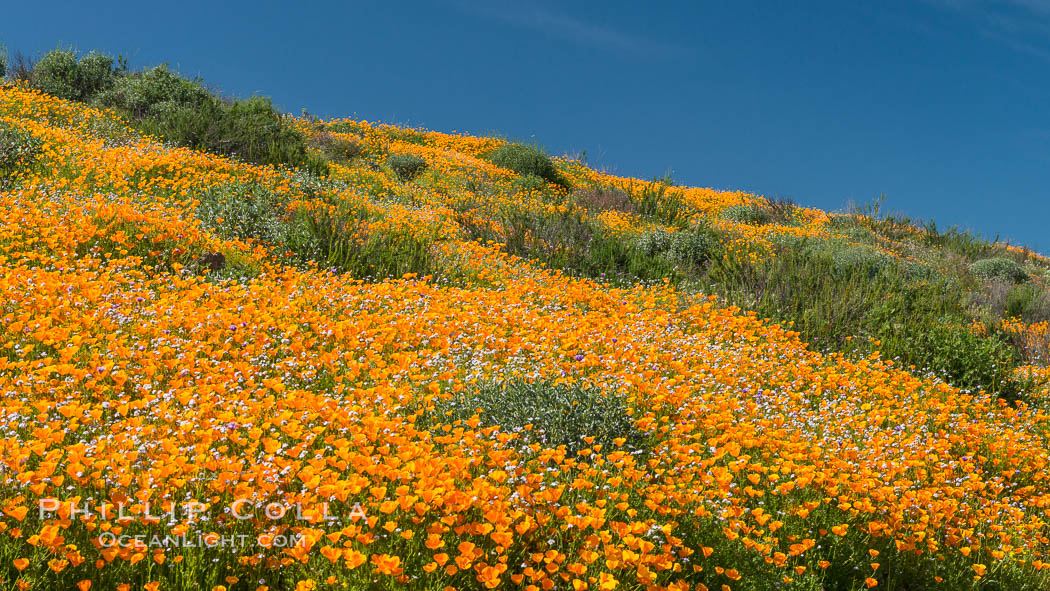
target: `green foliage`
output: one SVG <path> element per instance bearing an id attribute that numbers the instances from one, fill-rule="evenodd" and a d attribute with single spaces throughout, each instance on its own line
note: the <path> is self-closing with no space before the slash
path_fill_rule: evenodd
<path id="1" fill-rule="evenodd" d="M 520 175 L 533 175 L 553 184 L 567 186 L 568 182 L 560 173 L 551 160 L 540 148 L 524 144 L 510 143 L 502 146 L 496 150 L 489 156 L 489 160 L 495 165 L 512 170 Z"/>
<path id="2" fill-rule="evenodd" d="M 407 182 L 413 179 L 421 173 L 427 168 L 427 164 L 425 160 L 418 156 L 409 154 L 394 154 L 389 156 L 386 161 L 387 165 L 391 168 L 399 180 Z"/>
<path id="3" fill-rule="evenodd" d="M 958 387 L 972 390 L 983 389 L 1007 398 L 1013 398 L 1016 394 L 1010 387 L 1009 379 L 1015 366 L 1014 353 L 1009 343 L 997 335 L 981 336 L 974 333 L 969 326 L 954 324 L 958 320 L 950 317 L 930 324 L 923 330 L 917 327 L 904 333 L 894 347 L 898 358 L 918 368 L 927 370 Z"/>
<path id="4" fill-rule="evenodd" d="M 468 420 L 477 414 L 482 426 L 498 426 L 501 432 L 518 434 L 523 445 L 536 443 L 550 450 L 564 445 L 567 453 L 573 455 L 580 450 L 597 444 L 609 449 L 619 448 L 615 440 L 624 438 L 623 447 L 628 451 L 648 451 L 650 437 L 636 426 L 631 418 L 627 396 L 597 388 L 540 381 L 512 380 L 462 392 L 449 399 L 437 399 L 428 419 L 437 424 Z M 594 438 L 590 444 L 584 438 Z"/>
<path id="5" fill-rule="evenodd" d="M 260 241 L 276 249 L 277 254 L 288 257 L 289 262 L 299 264 L 314 264 L 365 279 L 399 278 L 406 273 L 424 274 L 433 270 L 432 237 L 420 236 L 389 230 L 365 232 L 365 223 L 370 218 L 362 211 L 342 203 L 333 211 L 314 211 L 290 210 L 287 201 L 262 185 L 236 183 L 212 188 L 200 196 L 197 214 L 203 225 L 225 238 Z"/>
<path id="6" fill-rule="evenodd" d="M 762 207 L 755 205 L 733 205 L 724 209 L 721 215 L 722 219 L 739 223 L 762 225 L 772 222 L 772 219 L 768 212 Z"/>
<path id="7" fill-rule="evenodd" d="M 323 162 L 309 159 L 303 135 L 287 124 L 268 98 L 258 97 L 227 102 L 210 94 L 199 81 L 186 79 L 162 66 L 120 77 L 111 89 L 98 95 L 94 102 L 101 106 L 115 109 L 136 121 L 142 130 L 180 145 L 229 156 L 235 156 L 252 163 L 303 167 L 322 175 L 328 169 Z"/>
<path id="8" fill-rule="evenodd" d="M 363 223 L 367 218 L 361 210 L 344 206 L 333 212 L 301 212 L 297 215 L 296 222 L 303 225 L 310 233 L 311 239 L 307 242 L 309 255 L 323 267 L 350 274 L 360 279 L 377 280 L 388 278 L 399 278 L 409 273 L 420 275 L 431 274 L 436 270 L 433 248 L 435 237 L 415 235 L 408 231 L 388 230 L 366 231 Z"/>
<path id="9" fill-rule="evenodd" d="M 796 208 L 790 199 L 772 199 L 745 205 L 735 205 L 725 208 L 721 215 L 722 219 L 744 224 L 763 225 L 771 223 L 790 224 L 795 223 L 795 214 Z"/>
<path id="10" fill-rule="evenodd" d="M 7 74 L 8 64 L 8 57 L 6 47 L 0 44 L 0 82 L 5 78 Z"/>
<path id="11" fill-rule="evenodd" d="M 650 254 L 644 249 L 636 247 L 623 238 L 591 222 L 578 210 L 565 210 L 554 213 L 543 213 L 512 206 L 495 214 L 498 228 L 495 232 L 486 224 L 478 224 L 468 217 L 461 218 L 461 222 L 470 238 L 482 241 L 492 240 L 503 243 L 506 251 L 511 254 L 535 260 L 551 268 L 561 269 L 570 273 L 620 285 L 630 285 L 638 281 L 655 281 L 667 277 L 677 280 L 681 274 L 669 257 L 659 254 Z"/>
<path id="12" fill-rule="evenodd" d="M 848 276 L 855 275 L 869 278 L 873 278 L 886 271 L 891 267 L 899 264 L 891 256 L 871 248 L 834 242 L 827 242 L 828 250 L 832 256 L 834 272 L 839 276 Z"/>
<path id="13" fill-rule="evenodd" d="M 310 140 L 310 145 L 319 150 L 328 159 L 339 162 L 348 162 L 360 156 L 365 152 L 360 143 L 353 141 L 339 138 L 329 133 L 321 132 L 314 135 Z"/>
<path id="14" fill-rule="evenodd" d="M 8 123 L 0 121 L 0 177 L 6 177 L 33 164 L 42 150 L 43 142 L 32 134 Z"/>
<path id="15" fill-rule="evenodd" d="M 113 65 L 113 58 L 96 52 L 92 52 L 80 60 L 72 49 L 55 49 L 44 55 L 33 68 L 30 79 L 32 86 L 40 90 L 63 99 L 83 101 L 112 86 L 117 78 L 117 73 Z"/>
<path id="16" fill-rule="evenodd" d="M 703 280 L 710 290 L 747 309 L 778 322 L 791 322 L 801 339 L 821 350 L 866 352 L 877 349 L 887 358 L 930 371 L 958 387 L 984 389 L 1004 396 L 1010 394 L 1009 374 L 1016 362 L 1009 343 L 995 335 L 981 336 L 970 331 L 971 316 L 966 289 L 957 280 L 934 273 L 917 279 L 909 267 L 871 249 L 832 242 L 805 240 L 782 240 L 774 256 L 755 261 L 744 257 L 716 258 Z"/>
<path id="17" fill-rule="evenodd" d="M 60 98 L 89 102 L 97 106 L 113 109 L 127 117 L 142 130 L 177 144 L 228 156 L 235 156 L 252 163 L 301 167 L 319 175 L 328 173 L 325 160 L 307 155 L 305 140 L 301 133 L 287 123 L 268 98 L 254 97 L 243 100 L 224 100 L 205 89 L 200 81 L 187 79 L 161 66 L 134 73 L 127 73 L 125 61 L 114 67 L 114 59 L 94 51 L 79 60 L 72 50 L 56 49 L 46 54 L 32 69 L 28 76 L 32 86 Z"/>
<path id="18" fill-rule="evenodd" d="M 922 236 L 922 242 L 927 245 L 954 252 L 968 260 L 973 260 L 986 255 L 994 250 L 991 244 L 968 231 L 961 231 L 956 226 L 944 231 L 939 231 L 936 224 L 931 221 L 924 225 L 925 232 Z"/>
<path id="19" fill-rule="evenodd" d="M 719 249 L 719 240 L 711 231 L 699 226 L 695 228 L 671 232 L 661 229 L 655 229 L 641 235 L 636 241 L 635 246 L 650 257 L 661 257 L 673 264 L 693 267 L 702 265 L 710 260 Z"/>
<path id="20" fill-rule="evenodd" d="M 1045 285 L 1027 283 L 1019 285 L 1014 285 L 1007 291 L 1003 305 L 1002 316 L 1019 318 L 1028 323 L 1034 323 L 1050 321 L 1050 292 Z"/>
<path id="21" fill-rule="evenodd" d="M 1028 280 L 1028 274 L 1018 262 L 1012 259 L 1004 257 L 995 257 L 978 260 L 971 265 L 971 269 L 974 274 L 982 278 L 989 279 L 996 279 L 1016 283 L 1021 283 Z"/>
<path id="22" fill-rule="evenodd" d="M 527 193 L 541 191 L 546 188 L 546 183 L 544 179 L 532 174 L 525 174 L 514 180 L 514 185 L 519 189 Z"/>
<path id="23" fill-rule="evenodd" d="M 204 225 L 224 239 L 231 239 L 260 241 L 272 246 L 283 246 L 297 242 L 297 237 L 292 235 L 299 229 L 289 222 L 289 217 L 284 200 L 267 188 L 254 183 L 248 184 L 235 183 L 214 187 L 200 195 L 197 215 Z"/>
<path id="24" fill-rule="evenodd" d="M 78 64 L 76 54 L 71 50 L 56 49 L 47 53 L 35 66 L 32 75 L 32 85 L 36 88 L 54 96 L 69 100 L 79 100 L 83 96 L 78 86 Z"/>
<path id="25" fill-rule="evenodd" d="M 199 80 L 193 80 L 182 77 L 171 71 L 165 65 L 152 68 L 120 77 L 111 89 L 96 96 L 93 101 L 99 106 L 115 109 L 135 120 L 140 120 L 150 118 L 161 119 L 167 114 L 180 109 L 203 109 L 211 107 L 217 100 L 203 86 Z"/>

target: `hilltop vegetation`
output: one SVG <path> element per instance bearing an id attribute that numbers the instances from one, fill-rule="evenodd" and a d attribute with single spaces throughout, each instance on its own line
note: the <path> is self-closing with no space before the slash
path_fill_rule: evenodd
<path id="1" fill-rule="evenodd" d="M 164 67 L 135 71 L 107 56 L 59 50 L 17 68 L 0 92 L 0 508 L 0 579 L 5 588 L 179 589 L 474 588 L 575 589 L 1045 589 L 1048 585 L 1047 385 L 1050 260 L 1025 249 L 867 209 L 835 214 L 750 194 L 613 176 L 532 145 L 345 119 L 324 120 L 280 114 L 266 98 L 229 99 Z M 150 542 L 152 535 L 243 536 L 248 546 L 174 547 Z M 109 535 L 145 535 L 142 546 L 105 547 Z M 296 508 L 286 519 L 263 516 L 267 503 Z M 240 500 L 257 509 L 247 520 L 230 508 Z"/>

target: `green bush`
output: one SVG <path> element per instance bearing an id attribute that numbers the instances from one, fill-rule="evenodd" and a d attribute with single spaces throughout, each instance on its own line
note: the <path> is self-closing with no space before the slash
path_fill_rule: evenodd
<path id="1" fill-rule="evenodd" d="M 520 176 L 514 181 L 514 185 L 519 189 L 528 193 L 530 193 L 543 190 L 546 186 L 545 180 L 533 174 L 528 174 Z"/>
<path id="2" fill-rule="evenodd" d="M 7 48 L 0 44 L 0 82 L 6 77 L 8 65 L 8 58 L 6 49 Z"/>
<path id="3" fill-rule="evenodd" d="M 1045 285 L 1024 284 L 1013 286 L 1006 294 L 1003 313 L 1005 317 L 1015 317 L 1020 318 L 1029 323 L 1036 323 L 1050 320 L 1050 294 Z"/>
<path id="4" fill-rule="evenodd" d="M 538 444 L 551 449 L 564 445 L 568 454 L 573 454 L 592 445 L 601 445 L 607 449 L 618 449 L 615 440 L 624 438 L 623 447 L 629 451 L 648 451 L 649 437 L 635 425 L 629 413 L 628 399 L 624 395 L 591 387 L 557 384 L 547 381 L 512 380 L 459 393 L 450 399 L 438 399 L 428 418 L 433 423 L 441 424 L 468 420 L 477 414 L 482 426 L 499 426 L 501 433 L 519 433 L 523 444 Z M 584 438 L 594 438 L 590 444 Z"/>
<path id="5" fill-rule="evenodd" d="M 509 169 L 521 175 L 533 175 L 554 184 L 563 185 L 568 184 L 559 172 L 549 157 L 538 147 L 514 143 L 502 145 L 489 156 L 489 160 L 497 166 Z"/>
<path id="6" fill-rule="evenodd" d="M 111 88 L 99 93 L 92 102 L 99 106 L 114 109 L 135 121 L 142 130 L 182 146 L 240 158 L 250 163 L 301 167 L 323 176 L 327 171 L 327 165 L 320 159 L 312 158 L 307 154 L 305 139 L 300 132 L 287 123 L 268 98 L 254 97 L 244 100 L 224 101 L 213 95 L 197 80 L 186 79 L 162 66 L 120 77 Z"/>
<path id="7" fill-rule="evenodd" d="M 368 219 L 364 212 L 345 205 L 338 206 L 335 211 L 320 210 L 316 211 L 288 210 L 288 201 L 266 187 L 256 184 L 235 183 L 212 188 L 200 195 L 197 215 L 204 226 L 224 238 L 261 241 L 276 249 L 279 255 L 288 255 L 290 263 L 301 264 L 316 263 L 324 268 L 347 273 L 362 279 L 400 278 L 406 273 L 426 274 L 433 270 L 433 238 L 400 231 L 376 231 L 362 237 L 362 223 Z M 305 192 L 316 189 L 306 186 L 300 188 Z"/>
<path id="8" fill-rule="evenodd" d="M 674 265 L 663 255 L 651 255 L 622 237 L 592 222 L 577 209 L 570 209 L 554 213 L 542 213 L 511 205 L 495 215 L 496 228 L 486 223 L 477 223 L 474 216 L 462 216 L 459 221 L 470 239 L 486 242 L 491 240 L 502 243 L 509 254 L 535 260 L 548 267 L 564 270 L 570 274 L 589 277 L 604 282 L 628 286 L 640 281 L 654 281 L 666 278 L 677 281 L 679 277 Z"/>
<path id="9" fill-rule="evenodd" d="M 142 119 L 148 117 L 161 117 L 165 114 L 179 108 L 202 109 L 217 101 L 203 86 L 200 81 L 184 78 L 171 71 L 165 66 L 159 66 L 123 76 L 117 80 L 112 88 L 96 96 L 94 101 L 98 106 L 115 109 L 134 119 Z"/>
<path id="10" fill-rule="evenodd" d="M 427 168 L 427 162 L 418 156 L 409 154 L 395 154 L 388 156 L 386 163 L 401 181 L 410 181 L 421 173 Z"/>
<path id="11" fill-rule="evenodd" d="M 841 276 L 848 276 L 854 274 L 872 278 L 886 271 L 889 266 L 897 264 L 891 256 L 871 248 L 835 242 L 828 242 L 834 264 L 834 271 Z"/>
<path id="12" fill-rule="evenodd" d="M 655 229 L 641 235 L 635 242 L 635 246 L 648 256 L 655 257 L 662 257 L 672 263 L 690 266 L 699 266 L 709 261 L 718 248 L 720 243 L 716 236 L 702 226 L 695 228 L 671 232 L 661 229 Z"/>
<path id="13" fill-rule="evenodd" d="M 870 249 L 807 239 L 779 240 L 775 255 L 755 261 L 745 257 L 714 257 L 702 280 L 709 291 L 720 294 L 730 302 L 778 322 L 792 322 L 791 329 L 800 332 L 800 338 L 819 350 L 864 353 L 879 349 L 883 357 L 928 370 L 953 385 L 966 388 L 981 388 L 1002 396 L 1010 396 L 1009 373 L 1017 362 L 1009 343 L 995 335 L 976 335 L 969 329 L 973 318 L 965 286 L 954 276 L 931 272 L 920 278 L 904 264 Z"/>
<path id="14" fill-rule="evenodd" d="M 38 158 L 43 146 L 43 142 L 28 132 L 5 122 L 0 121 L 0 177 L 6 177 L 31 165 Z"/>
<path id="15" fill-rule="evenodd" d="M 1016 283 L 1021 283 L 1028 280 L 1028 274 L 1018 262 L 1012 259 L 1004 257 L 993 257 L 979 260 L 973 263 L 970 268 L 973 273 L 979 277 L 986 279 L 996 279 Z"/>
<path id="16" fill-rule="evenodd" d="M 339 138 L 327 132 L 321 132 L 313 136 L 309 141 L 310 145 L 317 149 L 327 158 L 334 161 L 345 162 L 350 161 L 360 156 L 365 152 L 360 143 L 353 141 Z"/>
<path id="17" fill-rule="evenodd" d="M 302 242 L 309 235 L 304 230 L 291 223 L 285 200 L 266 187 L 253 183 L 232 183 L 211 188 L 200 195 L 197 216 L 205 226 L 224 239 L 231 239 L 260 241 L 271 246 L 285 247 Z"/>
<path id="18" fill-rule="evenodd" d="M 49 52 L 35 64 L 30 77 L 32 86 L 44 92 L 64 99 L 83 101 L 112 86 L 118 76 L 113 66 L 113 58 L 94 52 L 78 60 L 76 53 L 72 50 L 56 49 Z"/>
<path id="19" fill-rule="evenodd" d="M 915 366 L 921 370 L 928 370 L 955 386 L 966 389 L 982 389 L 1011 399 L 1015 393 L 1010 390 L 1010 378 L 1015 365 L 1013 349 L 1007 341 L 996 335 L 986 336 L 977 335 L 967 326 L 956 324 L 957 319 L 945 318 L 940 322 L 932 323 L 923 329 L 911 331 L 907 336 L 907 355 L 899 355 L 902 360 Z"/>
<path id="20" fill-rule="evenodd" d="M 76 54 L 71 50 L 56 49 L 47 53 L 36 64 L 32 72 L 31 78 L 32 86 L 42 91 L 57 97 L 69 100 L 78 100 L 83 98 L 78 86 L 78 64 Z"/>
<path id="21" fill-rule="evenodd" d="M 733 205 L 724 209 L 721 214 L 722 219 L 739 223 L 759 225 L 770 223 L 772 219 L 769 213 L 766 209 L 756 205 Z"/>

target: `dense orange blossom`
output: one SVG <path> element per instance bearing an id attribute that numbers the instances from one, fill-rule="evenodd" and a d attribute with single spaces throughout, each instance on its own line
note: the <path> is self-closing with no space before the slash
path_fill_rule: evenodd
<path id="1" fill-rule="evenodd" d="M 385 172 L 334 164 L 333 175 L 350 183 L 340 196 L 374 210 L 373 223 L 431 236 L 442 255 L 484 281 L 470 287 L 412 278 L 368 283 L 316 269 L 288 266 L 264 245 L 218 238 L 194 218 L 195 193 L 234 180 L 254 180 L 295 196 L 294 207 L 326 207 L 332 202 L 297 194 L 292 173 L 170 147 L 136 134 L 110 115 L 10 86 L 0 91 L 0 117 L 45 140 L 41 164 L 0 191 L 0 553 L 21 588 L 169 588 L 182 574 L 213 572 L 213 588 L 324 588 L 332 583 L 375 580 L 429 587 L 559 589 L 744 589 L 761 575 L 816 589 L 832 571 L 874 588 L 894 563 L 924 570 L 947 584 L 1013 569 L 1038 582 L 1048 560 L 1048 413 L 1021 405 L 1016 408 L 896 369 L 876 357 L 856 359 L 812 353 L 789 331 L 710 298 L 685 296 L 664 285 L 617 290 L 543 269 L 501 253 L 498 246 L 465 242 L 447 206 L 468 196 L 438 175 L 409 192 Z M 515 431 L 479 427 L 478 419 L 425 430 L 416 421 L 435 399 L 508 376 L 584 383 L 627 394 L 636 426 L 653 436 L 653 449 L 642 455 L 596 446 L 578 453 L 518 445 Z M 420 155 L 441 173 L 474 175 L 499 188 L 514 176 L 478 158 L 500 141 L 343 120 L 343 135 Z M 101 545 L 102 533 L 250 535 L 249 549 Z M 252 279 L 214 281 L 183 268 L 190 256 L 220 251 L 259 270 Z M 797 227 L 737 227 L 741 247 L 761 252 L 770 232 L 828 233 L 826 213 L 801 208 L 807 222 Z M 738 193 L 680 188 L 700 213 L 762 198 Z M 632 184 L 567 160 L 559 162 L 568 175 Z M 269 503 L 298 508 L 299 515 L 267 520 L 260 508 Z M 609 226 L 626 232 L 642 230 L 629 215 L 605 214 Z M 190 502 L 203 504 L 203 521 L 181 510 L 160 519 L 150 518 Z M 361 183 L 387 187 L 394 199 L 379 200 L 355 188 Z M 251 519 L 235 519 L 231 502 L 247 499 Z M 295 534 L 300 545 L 281 547 L 278 536 Z"/>

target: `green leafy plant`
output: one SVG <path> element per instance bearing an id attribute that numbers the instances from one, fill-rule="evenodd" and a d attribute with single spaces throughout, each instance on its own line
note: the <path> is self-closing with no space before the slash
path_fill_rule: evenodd
<path id="1" fill-rule="evenodd" d="M 635 246 L 647 255 L 654 257 L 662 257 L 672 263 L 690 266 L 699 266 L 710 260 L 719 247 L 718 238 L 709 230 L 701 225 L 693 228 L 671 232 L 661 229 L 655 229 L 641 235 L 635 242 Z"/>
<path id="2" fill-rule="evenodd" d="M 630 451 L 647 451 L 651 436 L 638 428 L 632 419 L 628 397 L 620 393 L 574 384 L 558 384 L 543 380 L 531 381 L 516 379 L 465 391 L 446 399 L 438 398 L 428 418 L 433 423 L 449 423 L 468 420 L 477 414 L 482 425 L 499 427 L 502 432 L 519 434 L 523 444 L 536 443 L 551 449 L 564 446 L 570 455 L 596 444 L 613 450 L 621 446 Z"/>
<path id="3" fill-rule="evenodd" d="M 520 175 L 533 175 L 554 184 L 567 186 L 568 182 L 560 173 L 553 163 L 549 156 L 536 146 L 514 143 L 504 145 L 497 149 L 489 156 L 489 160 L 495 165 L 512 170 Z"/>
<path id="4" fill-rule="evenodd" d="M 409 154 L 394 154 L 387 157 L 386 163 L 400 180 L 406 182 L 412 180 L 427 168 L 427 162 L 418 156 Z"/>
<path id="5" fill-rule="evenodd" d="M 721 215 L 722 219 L 744 224 L 763 225 L 771 222 L 772 218 L 766 209 L 756 205 L 733 205 L 724 209 Z"/>
<path id="6" fill-rule="evenodd" d="M 8 176 L 33 164 L 41 152 L 44 142 L 32 134 L 8 123 L 0 121 L 0 177 Z"/>
<path id="7" fill-rule="evenodd" d="M 1012 259 L 1004 257 L 993 257 L 979 260 L 973 263 L 970 268 L 974 274 L 982 278 L 989 279 L 997 279 L 1017 283 L 1021 283 L 1028 280 L 1028 274 L 1018 262 Z"/>
<path id="8" fill-rule="evenodd" d="M 360 156 L 364 153 L 364 148 L 357 142 L 340 138 L 330 133 L 324 132 L 320 132 L 311 137 L 309 144 L 318 150 L 327 158 L 334 161 L 347 162 L 352 160 Z"/>
<path id="9" fill-rule="evenodd" d="M 110 88 L 118 77 L 113 65 L 113 58 L 94 51 L 79 60 L 73 49 L 55 49 L 44 55 L 34 66 L 29 79 L 33 87 L 63 99 L 83 101 L 89 99 L 99 92 Z"/>

